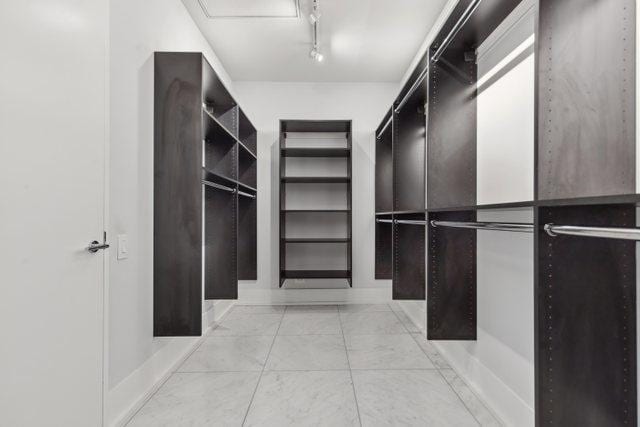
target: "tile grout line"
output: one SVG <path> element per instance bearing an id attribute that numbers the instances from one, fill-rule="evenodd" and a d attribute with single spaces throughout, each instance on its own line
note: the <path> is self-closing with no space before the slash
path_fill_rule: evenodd
<path id="1" fill-rule="evenodd" d="M 394 313 L 400 322 L 421 350 L 432 363 L 434 365 L 435 369 L 444 381 L 458 398 L 461 403 L 477 423 L 481 426 L 480 420 L 476 416 L 470 409 L 457 391 L 446 378 L 441 371 L 444 369 L 448 369 L 453 371 L 455 373 L 452 368 L 441 368 L 434 362 L 426 351 L 422 348 L 414 335 L 418 334 L 422 336 L 422 332 L 415 333 L 411 333 L 409 330 L 399 317 L 394 310 Z"/>
<path id="2" fill-rule="evenodd" d="M 338 307 L 338 316 L 340 327 L 341 332 L 343 340 L 349 373 L 350 379 L 351 381 L 354 398 L 359 424 L 362 427 L 362 421 L 360 413 L 356 390 L 355 389 L 355 384 L 353 378 L 353 374 L 350 362 L 348 350 L 342 322 L 342 318 L 340 314 L 339 307 Z"/>
<path id="3" fill-rule="evenodd" d="M 177 373 L 183 373 L 178 371 L 184 364 L 204 343 L 212 331 L 217 328 L 219 323 L 227 317 L 232 312 L 234 307 L 233 307 L 220 318 L 218 322 L 212 322 L 216 325 L 207 327 L 206 333 L 200 336 L 200 342 L 185 356 L 183 361 L 174 369 L 167 376 L 162 383 L 158 385 L 156 390 L 150 395 L 130 417 L 123 426 L 124 427 L 128 426 L 145 406 L 151 401 L 167 382 Z"/>
<path id="4" fill-rule="evenodd" d="M 245 424 L 254 399 L 266 368 L 267 363 L 268 361 L 276 339 L 286 312 L 286 307 L 282 314 L 278 327 L 273 337 L 271 345 L 267 354 L 259 377 L 253 392 L 241 425 L 244 426 Z"/>

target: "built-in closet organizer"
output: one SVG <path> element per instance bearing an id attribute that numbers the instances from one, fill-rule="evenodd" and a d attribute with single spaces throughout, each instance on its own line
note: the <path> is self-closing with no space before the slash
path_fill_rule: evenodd
<path id="1" fill-rule="evenodd" d="M 351 149 L 352 145 L 351 122 L 342 120 L 323 121 L 281 120 L 279 150 L 280 156 L 280 286 L 303 288 L 321 287 L 352 286 L 352 162 Z"/>
<path id="2" fill-rule="evenodd" d="M 154 185 L 154 336 L 201 336 L 203 299 L 237 299 L 239 279 L 256 279 L 256 226 L 257 173 L 256 130 L 205 58 L 201 53 L 155 52 Z"/>
<path id="3" fill-rule="evenodd" d="M 480 239 L 514 236 L 500 241 L 505 253 L 530 241 L 534 303 L 535 387 L 536 425 L 637 425 L 636 330 L 636 245 L 640 232 L 636 226 L 638 205 L 635 127 L 635 2 L 631 0 L 499 1 L 460 0 L 394 104 L 394 112 L 412 90 L 427 93 L 426 191 L 427 237 L 427 336 L 434 340 L 475 340 L 477 336 L 476 290 L 484 284 L 478 281 Z M 387 180 L 388 156 L 392 157 L 393 184 L 376 182 L 376 227 L 376 272 L 389 269 L 389 251 L 402 257 L 391 257 L 391 271 L 413 262 L 412 271 L 419 271 L 425 256 L 400 227 L 403 215 L 418 219 L 419 211 L 395 211 L 411 203 L 398 193 L 411 180 L 404 176 L 407 158 L 399 151 L 414 127 L 395 111 L 389 125 L 385 116 L 377 132 L 376 180 Z M 393 275 L 394 294 L 407 285 Z M 389 212 L 388 193 L 392 191 L 395 204 Z M 522 220 L 485 220 L 490 216 Z M 391 224 L 392 239 L 383 230 Z M 418 170 L 414 183 L 424 174 Z M 425 286 L 416 280 L 412 286 Z"/>

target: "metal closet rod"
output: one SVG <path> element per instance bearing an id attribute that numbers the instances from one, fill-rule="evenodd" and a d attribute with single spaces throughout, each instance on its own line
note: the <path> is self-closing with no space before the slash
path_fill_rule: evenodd
<path id="1" fill-rule="evenodd" d="M 392 114 L 391 116 L 387 121 L 379 133 L 377 134 L 376 139 L 380 139 L 382 135 L 392 122 L 393 116 Z"/>
<path id="2" fill-rule="evenodd" d="M 430 224 L 434 227 L 448 227 L 455 228 L 474 229 L 498 231 L 505 231 L 529 233 L 533 233 L 534 229 L 534 224 L 516 223 L 484 222 L 464 222 L 440 221 L 432 220 Z"/>
<path id="3" fill-rule="evenodd" d="M 472 1 L 451 30 L 447 35 L 439 47 L 434 54 L 432 58 L 432 62 L 436 63 L 440 58 L 440 57 L 458 33 L 467 22 L 473 14 L 479 5 L 481 0 Z"/>
<path id="4" fill-rule="evenodd" d="M 248 193 L 241 191 L 237 191 L 238 194 L 242 196 L 248 197 L 254 199 L 256 199 L 256 195 Z"/>
<path id="5" fill-rule="evenodd" d="M 640 229 L 636 228 L 623 228 L 601 227 L 573 226 L 556 225 L 549 223 L 544 226 L 544 229 L 549 236 L 555 237 L 559 235 L 567 235 L 587 237 L 604 238 L 627 240 L 640 241 Z"/>
<path id="6" fill-rule="evenodd" d="M 405 95 L 394 110 L 397 114 L 406 103 L 411 95 L 412 95 L 421 83 L 423 82 L 427 75 L 429 70 L 428 65 L 421 73 Z"/>
<path id="7" fill-rule="evenodd" d="M 233 193 L 237 192 L 236 191 L 236 189 L 219 184 L 203 180 L 202 183 L 207 186 L 225 191 Z"/>
<path id="8" fill-rule="evenodd" d="M 401 224 L 412 225 L 426 225 L 428 221 L 422 220 L 402 220 L 380 219 L 376 219 L 376 222 L 379 223 Z"/>

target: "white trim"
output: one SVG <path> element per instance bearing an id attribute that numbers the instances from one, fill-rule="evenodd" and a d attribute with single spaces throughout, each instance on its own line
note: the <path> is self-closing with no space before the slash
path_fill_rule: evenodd
<path id="1" fill-rule="evenodd" d="M 344 304 L 348 303 L 371 304 L 376 304 L 389 303 L 391 300 L 391 288 L 361 288 L 337 289 L 244 289 L 240 286 L 238 304 L 258 305 L 281 304 Z"/>
<path id="2" fill-rule="evenodd" d="M 204 333 L 199 337 L 182 337 L 166 338 L 167 344 L 158 351 L 142 365 L 116 386 L 108 392 L 105 408 L 105 425 L 112 427 L 118 427 L 126 425 L 132 418 L 172 374 L 191 354 L 204 340 L 210 329 L 209 325 L 225 316 L 235 303 L 235 301 L 215 301 L 209 310 L 203 314 Z"/>

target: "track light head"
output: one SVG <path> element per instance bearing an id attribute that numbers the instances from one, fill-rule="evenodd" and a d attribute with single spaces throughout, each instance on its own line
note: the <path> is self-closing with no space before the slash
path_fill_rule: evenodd
<path id="1" fill-rule="evenodd" d="M 318 11 L 313 11 L 309 16 L 310 22 L 313 24 L 319 22 L 321 15 Z"/>
<path id="2" fill-rule="evenodd" d="M 313 59 L 318 62 L 322 62 L 324 58 L 323 54 L 321 53 L 317 47 L 314 47 L 310 52 L 310 57 Z"/>

